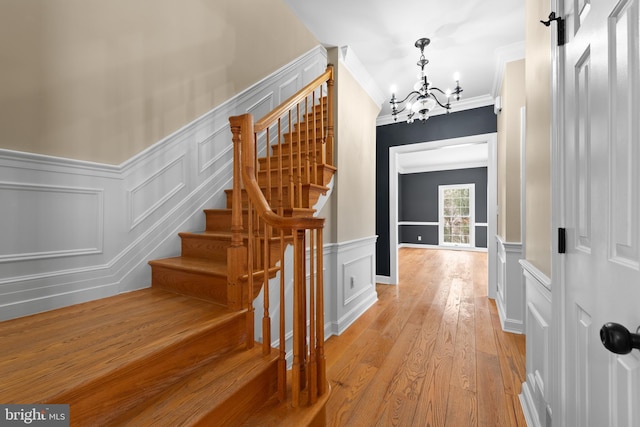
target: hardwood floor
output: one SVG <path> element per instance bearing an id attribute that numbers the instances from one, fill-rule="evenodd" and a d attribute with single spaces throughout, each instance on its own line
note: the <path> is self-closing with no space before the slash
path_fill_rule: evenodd
<path id="1" fill-rule="evenodd" d="M 331 337 L 326 344 L 328 375 L 333 390 L 327 405 L 327 426 L 408 426 L 461 427 L 485 426 L 526 427 L 518 397 L 525 374 L 525 336 L 502 332 L 494 300 L 487 299 L 487 253 L 403 248 L 400 252 L 400 282 L 398 286 L 377 285 L 379 301 L 341 335 Z"/>

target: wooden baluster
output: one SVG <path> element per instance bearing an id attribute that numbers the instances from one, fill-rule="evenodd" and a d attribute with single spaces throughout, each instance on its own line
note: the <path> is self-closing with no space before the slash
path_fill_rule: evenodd
<path id="1" fill-rule="evenodd" d="M 327 108 L 328 122 L 327 137 L 326 148 L 327 164 L 334 166 L 334 118 L 333 107 L 334 87 L 333 66 L 328 67 L 332 70 L 331 76 L 327 82 Z"/>
<path id="2" fill-rule="evenodd" d="M 317 169 L 317 143 L 316 139 L 317 135 L 316 131 L 317 127 L 316 106 L 316 94 L 315 90 L 312 94 L 312 106 L 313 104 L 312 111 L 312 154 L 312 182 L 315 184 L 319 184 L 318 180 Z M 320 100 L 320 106 L 322 106 L 321 99 Z"/>
<path id="3" fill-rule="evenodd" d="M 286 398 L 286 341 L 285 318 L 285 284 L 286 284 L 284 272 L 285 246 L 284 230 L 280 229 L 280 234 L 280 307 L 279 330 L 279 348 L 278 371 L 278 393 L 279 401 L 283 403 Z"/>
<path id="4" fill-rule="evenodd" d="M 325 105 L 326 97 L 324 94 L 324 85 L 322 85 L 320 89 L 320 106 L 321 104 L 320 112 L 320 121 L 321 143 L 320 157 L 319 164 L 326 164 L 326 127 L 325 118 L 326 120 L 325 111 Z M 324 177 L 323 175 L 321 185 L 324 185 Z"/>
<path id="5" fill-rule="evenodd" d="M 314 248 L 314 231 L 311 229 L 309 237 L 310 264 L 309 295 L 309 341 L 310 345 L 309 352 L 309 364 L 308 368 L 309 382 L 309 400 L 311 404 L 315 403 L 317 400 L 317 375 L 316 352 L 316 346 L 315 342 L 316 336 L 315 330 L 316 326 L 315 319 L 315 293 Z"/>
<path id="6" fill-rule="evenodd" d="M 292 407 L 298 407 L 300 403 L 300 392 L 303 387 L 304 369 L 303 367 L 304 349 L 303 335 L 301 329 L 306 328 L 306 323 L 303 318 L 302 314 L 305 301 L 300 299 L 303 295 L 302 291 L 304 287 L 304 271 L 302 267 L 305 260 L 305 230 L 293 230 L 294 242 L 294 255 L 293 312 L 293 352 L 292 375 Z"/>
<path id="7" fill-rule="evenodd" d="M 271 322 L 269 310 L 270 306 L 269 295 L 269 275 L 268 275 L 270 264 L 270 252 L 271 248 L 270 246 L 271 226 L 265 223 L 264 226 L 264 244 L 263 267 L 263 282 L 264 294 L 263 292 L 264 300 L 264 312 L 262 322 L 263 344 L 263 354 L 266 355 L 270 354 L 271 350 Z"/>
<path id="8" fill-rule="evenodd" d="M 279 154 L 277 160 L 277 186 L 278 190 L 277 195 L 278 198 L 277 203 L 277 210 L 278 214 L 282 216 L 284 212 L 283 210 L 284 206 L 283 201 L 283 187 L 282 160 L 282 147 L 281 143 L 282 135 L 281 118 L 278 118 L 277 127 L 277 138 L 278 152 Z"/>
<path id="9" fill-rule="evenodd" d="M 289 207 L 292 208 L 295 206 L 294 196 L 295 190 L 294 171 L 293 150 L 289 150 Z M 293 111 L 289 110 L 288 117 L 288 126 L 290 138 L 290 142 L 292 145 L 293 137 L 293 129 L 292 112 Z M 298 107 L 298 113 L 299 111 L 299 105 Z"/>
<path id="10" fill-rule="evenodd" d="M 300 113 L 300 104 L 298 104 L 297 129 L 297 147 L 298 145 L 297 154 L 297 190 L 296 203 L 295 207 L 302 207 L 302 176 L 303 172 L 302 163 L 302 152 L 301 121 L 302 119 Z M 293 149 L 293 140 L 291 148 Z"/>
<path id="11" fill-rule="evenodd" d="M 301 348 L 301 352 L 303 356 L 301 360 L 301 388 L 304 389 L 307 385 L 307 377 L 306 372 L 308 368 L 308 354 L 307 331 L 307 284 L 306 279 L 307 275 L 306 250 L 306 230 L 302 230 L 303 248 L 301 261 L 300 286 L 301 290 L 300 294 L 301 312 L 301 316 L 300 321 L 302 326 L 300 329 L 301 339 L 300 337 Z"/>
<path id="12" fill-rule="evenodd" d="M 308 95 L 305 99 L 305 129 L 304 146 L 305 152 L 304 159 L 305 163 L 304 168 L 304 183 L 308 185 L 311 181 L 310 158 L 310 137 L 311 133 L 309 115 L 310 117 L 309 108 L 309 99 Z M 300 148 L 302 151 L 302 143 L 300 143 Z"/>
<path id="13" fill-rule="evenodd" d="M 253 348 L 255 339 L 254 336 L 254 318 L 253 295 L 254 276 L 253 278 L 254 267 L 253 263 L 254 259 L 254 238 L 255 236 L 253 226 L 254 219 L 252 209 L 252 204 L 249 198 L 247 202 L 248 216 L 248 229 L 247 252 L 247 269 L 248 273 L 247 286 L 247 315 L 246 319 L 247 327 L 247 348 Z"/>
<path id="14" fill-rule="evenodd" d="M 315 230 L 317 237 L 317 263 L 316 270 L 317 274 L 316 287 L 317 298 L 316 299 L 316 328 L 317 334 L 316 343 L 316 352 L 318 375 L 318 394 L 322 395 L 327 391 L 326 366 L 326 362 L 324 350 L 324 312 L 323 267 L 323 228 Z"/>
<path id="15" fill-rule="evenodd" d="M 246 273 L 246 269 L 247 249 L 243 245 L 242 233 L 243 229 L 242 210 L 243 212 L 242 199 L 241 160 L 241 147 L 242 143 L 241 134 L 241 117 L 230 117 L 230 122 L 234 152 L 233 182 L 231 231 L 232 233 L 231 244 L 227 251 L 227 303 L 230 308 L 236 310 L 243 307 L 243 295 L 240 277 Z"/>
<path id="16" fill-rule="evenodd" d="M 268 127 L 266 130 L 266 188 L 266 192 L 265 196 L 270 205 L 272 205 L 272 199 L 271 176 L 271 161 L 270 138 L 270 130 Z M 256 164 L 257 166 L 257 161 L 258 155 L 256 155 Z M 256 166 L 256 171 L 259 169 Z"/>

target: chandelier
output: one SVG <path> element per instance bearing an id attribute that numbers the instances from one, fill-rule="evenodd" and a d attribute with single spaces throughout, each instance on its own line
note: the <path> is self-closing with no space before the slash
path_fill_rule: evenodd
<path id="1" fill-rule="evenodd" d="M 429 80 L 425 71 L 425 67 L 430 61 L 424 57 L 424 48 L 431 43 L 429 38 L 420 38 L 415 42 L 415 46 L 419 49 L 421 54 L 417 64 L 420 69 L 418 80 L 414 86 L 414 90 L 409 93 L 403 100 L 397 100 L 394 89 L 392 89 L 392 97 L 390 102 L 394 121 L 396 121 L 399 114 L 407 110 L 407 123 L 413 123 L 415 119 L 424 120 L 428 119 L 433 109 L 437 106 L 444 108 L 448 114 L 452 106 L 450 104 L 452 95 L 458 102 L 460 99 L 460 94 L 463 90 L 458 82 L 460 78 L 457 72 L 454 76 L 456 87 L 452 92 L 449 88 L 445 91 L 431 85 Z M 438 98 L 437 94 L 442 97 L 446 97 L 446 101 L 442 101 Z"/>

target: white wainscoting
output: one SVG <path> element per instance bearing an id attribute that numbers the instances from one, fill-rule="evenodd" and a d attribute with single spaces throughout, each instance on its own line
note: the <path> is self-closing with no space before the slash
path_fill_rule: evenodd
<path id="1" fill-rule="evenodd" d="M 519 262 L 522 257 L 522 243 L 515 243 L 505 242 L 498 236 L 496 236 L 497 246 L 497 254 L 496 261 L 497 281 L 496 304 L 501 323 L 502 329 L 509 332 L 524 334 L 525 320 L 525 294 L 522 271 Z"/>
<path id="2" fill-rule="evenodd" d="M 324 332 L 325 339 L 333 335 L 340 335 L 361 315 L 377 301 L 377 293 L 375 287 L 375 254 L 377 235 L 366 238 L 333 244 L 325 244 L 323 252 L 323 261 L 325 320 Z M 293 299 L 292 244 L 285 250 L 285 307 L 290 308 L 285 313 L 287 359 L 290 364 L 292 356 L 292 313 Z M 280 274 L 269 281 L 269 306 L 271 329 L 271 346 L 279 348 Z M 264 290 L 255 298 L 255 339 L 262 342 L 262 319 L 264 315 Z M 308 273 L 307 278 L 307 287 L 310 278 Z"/>
<path id="3" fill-rule="evenodd" d="M 552 296 L 550 288 L 551 280 L 530 263 L 525 260 L 520 260 L 524 276 L 526 288 L 526 377 L 522 387 L 520 399 L 528 427 L 551 427 L 550 393 L 552 380 L 551 375 L 552 359 L 553 355 L 551 349 L 551 306 Z"/>
<path id="4" fill-rule="evenodd" d="M 326 50 L 319 46 L 121 165 L 107 165 L 0 149 L 0 321 L 150 286 L 151 275 L 147 262 L 151 259 L 178 255 L 180 251 L 178 231 L 203 231 L 205 218 L 202 209 L 225 207 L 224 189 L 231 187 L 232 169 L 232 146 L 228 116 L 250 112 L 258 119 L 323 72 L 327 62 Z"/>
<path id="5" fill-rule="evenodd" d="M 335 267 L 335 276 L 328 279 L 335 284 L 333 292 L 335 310 L 331 318 L 331 334 L 340 335 L 361 315 L 377 301 L 375 268 L 376 264 L 376 245 L 377 235 L 365 238 L 346 242 L 338 243 L 334 245 L 333 255 L 334 259 L 332 263 Z"/>

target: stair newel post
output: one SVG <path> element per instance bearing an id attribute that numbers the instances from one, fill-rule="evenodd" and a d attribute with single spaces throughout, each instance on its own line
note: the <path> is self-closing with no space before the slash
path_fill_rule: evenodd
<path id="1" fill-rule="evenodd" d="M 330 76 L 327 82 L 327 122 L 326 153 L 326 162 L 328 165 L 335 166 L 334 163 L 334 108 L 334 69 L 333 65 L 329 65 L 327 70 L 330 70 Z"/>
<path id="2" fill-rule="evenodd" d="M 264 311 L 262 322 L 263 346 L 263 354 L 268 355 L 271 351 L 271 322 L 269 310 L 270 309 L 269 294 L 269 279 L 270 255 L 271 247 L 270 242 L 271 230 L 271 226 L 265 223 L 264 226 L 264 244 L 263 267 L 263 277 L 264 301 L 263 305 Z"/>
<path id="3" fill-rule="evenodd" d="M 310 273 L 309 284 L 309 362 L 308 370 L 309 398 L 311 405 L 317 401 L 317 375 L 316 352 L 315 343 L 316 335 L 315 330 L 316 326 L 315 319 L 315 273 L 314 269 L 315 259 L 314 236 L 315 230 L 309 230 L 309 269 Z"/>
<path id="4" fill-rule="evenodd" d="M 317 243 L 316 290 L 317 297 L 316 298 L 316 352 L 318 376 L 318 394 L 323 395 L 326 391 L 326 362 L 324 350 L 324 312 L 323 267 L 323 227 L 315 230 L 317 237 Z"/>
<path id="5" fill-rule="evenodd" d="M 227 274 L 228 278 L 227 287 L 227 304 L 232 309 L 241 309 L 243 305 L 243 295 L 240 277 L 246 273 L 247 269 L 246 261 L 247 259 L 247 250 L 243 243 L 242 233 L 243 229 L 242 210 L 242 191 L 241 170 L 242 144 L 241 129 L 243 117 L 241 116 L 229 117 L 234 149 L 234 159 L 233 176 L 232 209 L 231 229 L 232 235 L 231 244 L 227 251 Z M 252 337 L 249 341 L 253 341 Z"/>
<path id="6" fill-rule="evenodd" d="M 304 387 L 304 360 L 305 356 L 304 351 L 305 345 L 303 337 L 306 326 L 306 322 L 303 316 L 305 302 L 303 292 L 305 285 L 304 269 L 303 266 L 305 262 L 305 229 L 293 229 L 294 243 L 294 263 L 293 304 L 293 352 L 292 375 L 292 407 L 298 407 L 300 403 L 300 392 Z"/>

